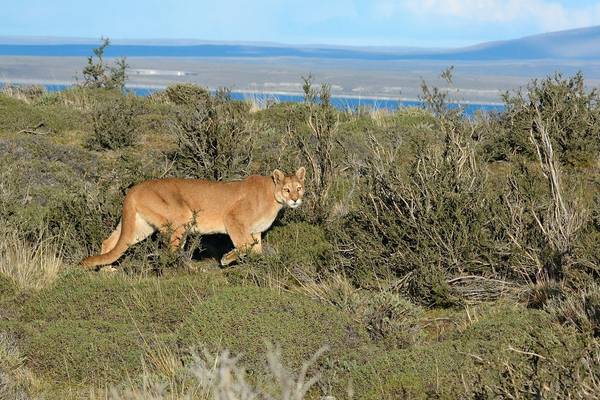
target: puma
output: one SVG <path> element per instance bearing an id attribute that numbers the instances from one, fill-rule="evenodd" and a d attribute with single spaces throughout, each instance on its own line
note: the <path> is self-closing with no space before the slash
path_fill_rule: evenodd
<path id="1" fill-rule="evenodd" d="M 301 205 L 304 193 L 305 168 L 301 167 L 293 175 L 287 176 L 279 170 L 274 170 L 271 176 L 251 176 L 239 181 L 220 182 L 192 179 L 159 179 L 145 181 L 132 187 L 128 192 L 124 200 L 121 221 L 113 232 L 102 244 L 101 254 L 84 258 L 80 264 L 87 269 L 112 264 L 132 245 L 145 239 L 158 229 L 163 234 L 170 234 L 170 244 L 173 250 L 180 248 L 182 237 L 187 229 L 202 234 L 228 233 L 236 249 L 225 254 L 221 260 L 221 265 L 227 265 L 235 261 L 240 253 L 248 251 L 262 253 L 261 234 L 269 228 L 283 207 L 295 208 Z"/>

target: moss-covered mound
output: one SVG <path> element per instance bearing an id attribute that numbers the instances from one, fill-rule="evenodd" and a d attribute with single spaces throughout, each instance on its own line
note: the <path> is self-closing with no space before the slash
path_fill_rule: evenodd
<path id="1" fill-rule="evenodd" d="M 24 349 L 28 366 L 38 374 L 53 381 L 64 382 L 75 384 L 91 384 L 96 386 L 104 384 L 121 382 L 127 376 L 134 376 L 142 372 L 142 357 L 144 353 L 143 339 L 134 324 L 121 324 L 110 321 L 59 320 L 45 323 L 41 321 L 21 325 L 17 332 L 20 339 L 20 347 Z"/>
<path id="2" fill-rule="evenodd" d="M 80 384 L 104 385 L 123 381 L 126 376 L 136 376 L 141 372 L 143 356 L 153 341 L 160 340 L 166 343 L 174 343 L 174 335 L 181 323 L 195 306 L 224 282 L 215 274 L 181 275 L 173 277 L 132 279 L 122 275 L 92 274 L 76 270 L 66 273 L 51 287 L 29 295 L 20 306 L 13 305 L 14 311 L 0 322 L 0 331 L 11 332 L 18 340 L 18 345 L 26 357 L 28 366 L 53 381 Z"/>
<path id="3" fill-rule="evenodd" d="M 221 291 L 196 306 L 182 326 L 178 336 L 179 345 L 186 349 L 196 349 L 204 347 L 210 350 L 228 349 L 235 354 L 240 354 L 244 365 L 253 373 L 263 370 L 265 362 L 265 351 L 267 342 L 281 347 L 284 361 L 290 366 L 296 368 L 323 346 L 329 347 L 327 358 L 336 359 L 342 353 L 358 347 L 366 341 L 367 336 L 364 330 L 356 324 L 345 314 L 331 307 L 317 303 L 302 296 L 276 292 L 272 290 L 247 287 L 231 287 Z"/>
<path id="4" fill-rule="evenodd" d="M 91 274 L 76 270 L 68 273 L 52 287 L 36 294 L 22 309 L 22 319 L 28 321 L 40 320 L 47 321 L 67 320 L 104 321 L 129 324 L 134 323 L 142 330 L 148 332 L 161 332 L 175 329 L 186 317 L 196 304 L 200 302 L 215 288 L 225 283 L 217 274 L 180 275 L 169 278 L 148 278 L 136 280 L 127 278 L 122 275 L 100 274 Z"/>
<path id="5" fill-rule="evenodd" d="M 530 388 L 533 393 L 542 393 L 553 385 L 558 386 L 552 389 L 567 393 L 572 380 L 565 375 L 560 375 L 555 365 L 576 366 L 585 348 L 572 332 L 564 331 L 552 323 L 548 315 L 543 312 L 516 307 L 504 307 L 491 312 L 463 330 L 459 331 L 444 341 L 419 345 L 386 353 L 375 357 L 367 364 L 354 368 L 351 374 L 359 398 L 459 398 L 479 393 L 484 398 L 494 398 L 510 387 L 508 380 L 512 379 L 515 390 Z"/>
<path id="6" fill-rule="evenodd" d="M 6 96 L 0 94 L 0 114 L 3 116 L 0 119 L 0 131 L 15 132 L 25 129 L 31 129 L 43 123 L 46 129 L 56 132 L 62 132 L 73 129 L 77 129 L 83 125 L 85 120 L 82 112 L 72 107 L 68 107 L 57 103 L 52 105 L 52 95 L 47 95 L 48 102 L 41 101 L 37 104 L 28 104 L 23 101 Z"/>

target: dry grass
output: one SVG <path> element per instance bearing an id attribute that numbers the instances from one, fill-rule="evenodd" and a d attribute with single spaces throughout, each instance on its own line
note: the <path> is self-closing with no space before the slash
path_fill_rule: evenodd
<path id="1" fill-rule="evenodd" d="M 37 85 L 16 85 L 8 83 L 1 86 L 0 93 L 6 96 L 11 97 L 15 99 L 20 100 L 28 104 L 32 103 L 37 99 L 44 95 L 46 91 L 44 87 Z"/>
<path id="2" fill-rule="evenodd" d="M 248 104 L 250 113 L 255 113 L 260 111 L 265 110 L 272 105 L 279 103 L 279 99 L 273 95 L 254 93 L 250 93 L 244 96 L 244 102 Z"/>
<path id="3" fill-rule="evenodd" d="M 351 283 L 347 277 L 339 274 L 336 274 L 323 281 L 318 282 L 313 279 L 300 282 L 294 290 L 302 294 L 326 304 L 338 307 L 343 310 L 352 311 L 361 303 L 361 296 L 360 289 L 358 289 Z"/>
<path id="4" fill-rule="evenodd" d="M 182 368 L 182 364 L 180 359 L 170 347 L 159 341 L 155 343 L 145 343 L 146 351 L 146 356 L 145 360 L 148 362 L 151 369 L 161 376 L 165 377 L 169 381 L 174 381 Z"/>
<path id="5" fill-rule="evenodd" d="M 21 238 L 17 232 L 6 232 L 1 234 L 0 243 L 0 274 L 4 275 L 11 279 L 19 288 L 24 290 L 31 289 L 38 290 L 52 283 L 56 278 L 59 272 L 63 267 L 63 262 L 60 256 L 60 247 L 47 239 L 41 234 L 35 243 L 31 244 Z"/>
<path id="6" fill-rule="evenodd" d="M 105 398 L 116 400 L 128 400 L 149 399 L 164 400 L 169 399 L 232 400 L 270 399 L 275 398 L 283 400 L 301 400 L 305 398 L 308 392 L 320 379 L 320 374 L 310 375 L 309 371 L 326 349 L 318 350 L 311 359 L 305 362 L 298 373 L 291 372 L 282 364 L 280 350 L 269 347 L 267 357 L 270 374 L 273 380 L 270 389 L 276 393 L 269 393 L 247 382 L 245 369 L 239 365 L 237 357 L 233 356 L 226 350 L 216 354 L 212 354 L 206 351 L 199 355 L 195 355 L 191 366 L 173 371 L 171 364 L 165 369 L 164 359 L 175 360 L 176 356 L 169 350 L 164 348 L 158 352 L 162 354 L 151 354 L 150 359 L 149 369 L 145 374 L 142 383 L 122 390 L 115 388 L 111 389 Z M 160 362 L 156 363 L 159 358 Z"/>
<path id="7" fill-rule="evenodd" d="M 388 124 L 390 117 L 394 116 L 394 111 L 392 110 L 375 105 L 375 106 L 369 108 L 368 113 L 375 126 L 387 128 L 389 124 Z"/>
<path id="8" fill-rule="evenodd" d="M 97 104 L 97 101 L 90 96 L 85 90 L 79 88 L 62 92 L 61 92 L 58 98 L 60 102 L 63 106 L 68 107 L 75 110 L 83 112 L 88 112 L 92 111 Z"/>

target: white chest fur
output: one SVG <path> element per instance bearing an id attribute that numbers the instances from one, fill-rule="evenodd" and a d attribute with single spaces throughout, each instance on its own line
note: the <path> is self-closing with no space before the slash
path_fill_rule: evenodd
<path id="1" fill-rule="evenodd" d="M 277 216 L 279 209 L 278 209 L 271 213 L 255 222 L 254 227 L 253 225 L 252 233 L 261 233 L 267 230 L 272 224 Z"/>

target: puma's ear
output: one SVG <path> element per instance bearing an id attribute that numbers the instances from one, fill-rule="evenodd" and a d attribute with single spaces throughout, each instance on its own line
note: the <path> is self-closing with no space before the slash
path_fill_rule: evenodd
<path id="1" fill-rule="evenodd" d="M 284 173 L 281 171 L 277 169 L 275 169 L 272 174 L 273 179 L 275 184 L 279 184 L 282 183 L 285 177 Z"/>
<path id="2" fill-rule="evenodd" d="M 296 172 L 295 174 L 298 179 L 303 182 L 305 179 L 305 175 L 306 171 L 305 167 L 300 167 Z"/>

